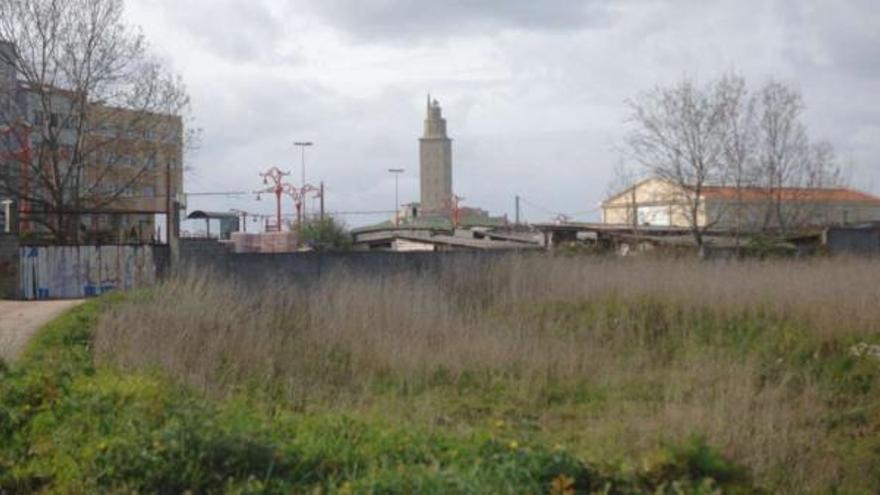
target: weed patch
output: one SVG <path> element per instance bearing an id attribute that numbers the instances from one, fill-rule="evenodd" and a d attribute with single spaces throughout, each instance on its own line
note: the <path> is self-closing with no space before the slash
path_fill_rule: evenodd
<path id="1" fill-rule="evenodd" d="M 567 451 L 500 435 L 488 428 L 456 436 L 433 428 L 397 425 L 378 419 L 358 419 L 347 414 L 297 413 L 285 408 L 268 408 L 246 396 L 222 401 L 212 400 L 161 375 L 147 372 L 129 373 L 92 362 L 91 332 L 100 313 L 122 302 L 92 301 L 55 320 L 39 334 L 20 363 L 0 375 L 0 493 L 313 493 L 678 493 L 753 492 L 751 480 L 745 470 L 735 469 L 716 451 L 699 439 L 644 468 L 629 470 L 586 463 Z M 446 376 L 437 380 L 448 385 Z"/>

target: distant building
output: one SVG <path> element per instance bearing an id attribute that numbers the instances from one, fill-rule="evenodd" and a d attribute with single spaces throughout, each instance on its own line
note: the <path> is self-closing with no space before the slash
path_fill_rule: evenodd
<path id="1" fill-rule="evenodd" d="M 420 185 L 421 201 L 420 208 L 423 214 L 439 213 L 451 210 L 453 197 L 452 178 L 452 140 L 447 136 L 446 121 L 442 116 L 442 111 L 437 101 L 433 100 L 428 95 L 426 119 L 424 123 L 424 133 L 420 141 Z"/>
<path id="2" fill-rule="evenodd" d="M 721 230 L 739 228 L 743 230 L 769 229 L 779 228 L 778 213 L 791 226 L 821 226 L 855 224 L 880 221 L 880 197 L 848 188 L 784 188 L 772 190 L 756 187 L 734 188 L 730 187 L 707 186 L 702 189 L 695 225 Z M 687 227 L 691 225 L 691 214 L 688 207 L 693 191 L 683 189 L 674 183 L 657 178 L 649 178 L 613 195 L 602 203 L 602 221 L 606 224 L 663 227 Z"/>
<path id="3" fill-rule="evenodd" d="M 18 79 L 13 63 L 16 47 L 11 43 L 0 41 L 0 201 L 7 199 L 14 201 L 21 232 L 44 233 L 57 212 L 53 211 L 52 195 L 81 198 L 75 210 L 68 214 L 76 216 L 78 231 L 82 236 L 105 242 L 147 242 L 156 239 L 155 215 L 166 212 L 168 200 L 183 191 L 183 125 L 180 116 L 147 113 L 98 103 L 88 103 L 85 108 L 89 115 L 89 126 L 81 125 L 77 96 L 63 89 L 51 87 L 34 87 Z M 69 181 L 53 181 L 65 184 L 65 191 L 49 191 L 46 178 L 60 174 L 70 174 L 69 170 L 79 170 Z M 79 146 L 82 166 L 67 168 L 73 146 Z M 61 158 L 49 157 L 56 152 Z"/>
<path id="4" fill-rule="evenodd" d="M 487 211 L 480 208 L 460 205 L 461 199 L 454 194 L 452 183 L 452 140 L 448 137 L 446 121 L 442 116 L 442 110 L 437 101 L 428 97 L 423 135 L 420 139 L 420 201 L 398 206 L 397 216 L 401 227 L 426 227 L 448 229 L 460 227 L 488 226 L 495 227 L 508 224 L 507 217 L 492 217 Z M 391 221 L 380 225 L 394 226 L 395 221 Z"/>
<path id="5" fill-rule="evenodd" d="M 485 210 L 475 207 L 463 206 L 453 192 L 452 181 L 452 141 L 447 134 L 447 126 L 438 102 L 428 96 L 423 135 L 420 139 L 420 201 L 400 206 L 395 218 L 379 224 L 352 230 L 355 249 L 406 251 L 417 251 L 520 249 L 532 249 L 538 246 L 537 240 L 527 235 L 504 234 L 510 228 L 506 216 L 493 217 Z"/>

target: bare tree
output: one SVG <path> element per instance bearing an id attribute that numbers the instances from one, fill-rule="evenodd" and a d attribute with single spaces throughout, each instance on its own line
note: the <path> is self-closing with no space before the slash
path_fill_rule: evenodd
<path id="1" fill-rule="evenodd" d="M 5 157 L 14 172 L 0 178 L 0 190 L 28 205 L 34 212 L 32 219 L 62 238 L 78 237 L 80 214 L 85 211 L 101 211 L 118 204 L 120 199 L 150 196 L 143 191 L 174 195 L 171 168 L 175 177 L 182 173 L 182 163 L 178 163 L 185 137 L 180 117 L 188 106 L 188 97 L 180 80 L 149 54 L 144 36 L 123 23 L 123 0 L 0 0 L 0 66 L 11 67 L 15 77 L 13 104 L 0 109 L 0 122 L 14 138 Z M 161 186 L 159 191 L 146 189 L 148 184 Z"/>
<path id="2" fill-rule="evenodd" d="M 626 192 L 626 210 L 623 216 L 624 223 L 631 225 L 635 231 L 638 226 L 638 208 L 636 194 L 637 193 L 636 186 L 638 182 L 638 176 L 635 170 L 627 165 L 623 160 L 619 160 L 615 166 L 613 171 L 611 180 L 606 187 L 606 197 L 610 198 L 618 196 L 622 191 Z"/>
<path id="3" fill-rule="evenodd" d="M 752 94 L 741 76 L 726 75 L 700 88 L 686 80 L 667 88 L 658 88 L 629 102 L 634 129 L 628 137 L 628 151 L 650 174 L 671 184 L 672 197 L 668 198 L 687 222 L 698 246 L 702 245 L 705 231 L 722 224 L 733 231 L 737 243 L 744 232 L 762 231 L 769 234 L 784 234 L 821 220 L 822 206 L 816 199 L 817 189 L 841 186 L 843 180 L 832 146 L 827 142 L 811 143 L 802 121 L 803 101 L 799 92 L 782 83 L 770 82 Z"/>
<path id="4" fill-rule="evenodd" d="M 720 100 L 724 106 L 725 128 L 723 155 L 725 180 L 735 191 L 735 197 L 728 214 L 733 216 L 732 222 L 735 245 L 739 247 L 743 230 L 753 228 L 751 211 L 744 196 L 744 191 L 756 182 L 757 167 L 755 156 L 756 135 L 755 128 L 755 99 L 750 95 L 743 78 L 731 76 L 723 79 L 718 83 Z"/>
<path id="5" fill-rule="evenodd" d="M 766 232 L 778 231 L 783 234 L 801 228 L 815 220 L 817 205 L 810 196 L 815 189 L 840 186 L 843 181 L 840 169 L 836 162 L 833 147 L 827 142 L 811 143 L 805 127 L 801 120 L 804 107 L 802 96 L 798 91 L 782 83 L 773 81 L 763 86 L 757 95 L 758 119 L 756 132 L 757 136 L 758 183 L 765 196 L 763 227 Z"/>
<path id="6" fill-rule="evenodd" d="M 713 226 L 713 219 L 707 218 L 703 207 L 705 186 L 723 183 L 727 178 L 724 159 L 727 118 L 727 107 L 724 98 L 727 78 L 700 88 L 690 81 L 685 80 L 669 88 L 658 88 L 628 102 L 634 127 L 627 140 L 631 154 L 650 174 L 671 184 L 675 195 L 672 199 L 688 223 L 695 242 L 702 247 L 706 230 Z"/>
<path id="7" fill-rule="evenodd" d="M 799 119 L 804 105 L 800 94 L 782 83 L 771 82 L 761 88 L 758 98 L 760 109 L 760 116 L 758 128 L 760 143 L 759 142 L 760 184 L 766 190 L 767 202 L 763 224 L 764 231 L 775 227 L 784 232 L 788 226 L 788 216 L 784 205 L 791 199 L 786 197 L 786 189 L 791 187 L 803 176 L 799 173 L 808 157 L 809 144 L 805 130 Z"/>

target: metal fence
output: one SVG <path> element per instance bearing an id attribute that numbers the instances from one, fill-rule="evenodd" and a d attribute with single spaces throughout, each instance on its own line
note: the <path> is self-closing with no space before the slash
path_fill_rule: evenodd
<path id="1" fill-rule="evenodd" d="M 149 245 L 115 245 L 107 246 L 20 246 L 19 263 L 20 296 L 25 299 L 60 299 L 93 297 L 117 289 L 131 289 L 155 284 L 162 263 L 166 256 L 162 247 Z"/>

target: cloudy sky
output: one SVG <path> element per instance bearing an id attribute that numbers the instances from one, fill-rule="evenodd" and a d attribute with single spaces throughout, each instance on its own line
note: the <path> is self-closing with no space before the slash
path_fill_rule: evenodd
<path id="1" fill-rule="evenodd" d="M 577 214 L 577 219 L 597 219 L 597 206 L 605 194 L 627 129 L 625 100 L 651 88 L 687 77 L 703 82 L 729 71 L 739 72 L 754 87 L 773 77 L 801 89 L 807 105 L 806 120 L 812 137 L 832 141 L 855 187 L 880 193 L 880 5 L 873 0 L 373 0 L 129 0 L 127 16 L 141 27 L 156 51 L 184 78 L 192 96 L 195 124 L 203 129 L 201 148 L 189 158 L 186 189 L 192 192 L 253 190 L 261 185 L 257 172 L 274 165 L 299 173 L 300 159 L 292 144 L 296 139 L 316 142 L 307 154 L 307 181 L 326 183 L 328 211 L 391 210 L 394 202 L 394 182 L 386 170 L 393 166 L 407 169 L 400 183 L 401 202 L 418 199 L 418 149 L 427 92 L 440 101 L 454 141 L 454 189 L 468 205 L 484 207 L 495 214 L 512 214 L 515 194 L 525 197 L 524 216 L 531 221 L 546 220 L 558 213 Z M 273 203 L 246 197 L 191 197 L 189 208 L 238 209 L 271 212 Z M 386 216 L 348 215 L 345 220 L 352 226 L 383 220 Z"/>

